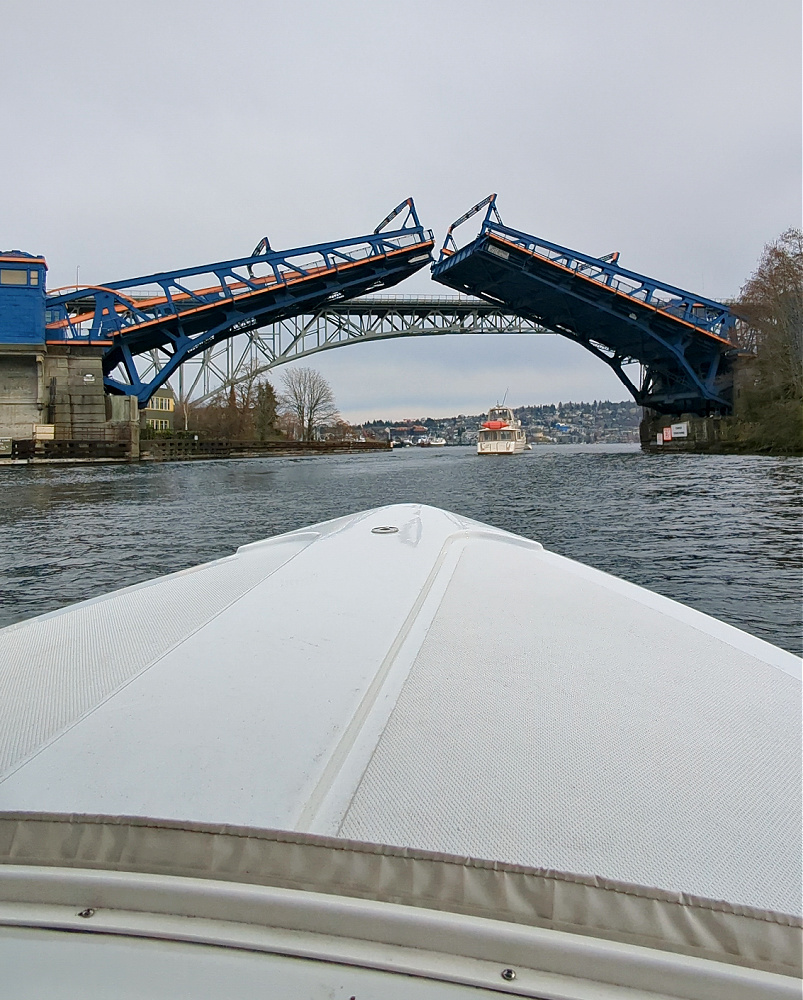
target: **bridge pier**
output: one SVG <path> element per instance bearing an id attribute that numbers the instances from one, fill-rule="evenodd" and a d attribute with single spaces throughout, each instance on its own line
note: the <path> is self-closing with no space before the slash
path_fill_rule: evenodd
<path id="1" fill-rule="evenodd" d="M 750 435 L 745 433 L 746 425 L 735 416 L 724 416 L 716 415 L 703 417 L 693 414 L 683 414 L 679 416 L 669 416 L 646 411 L 640 425 L 640 438 L 642 451 L 655 454 L 688 453 L 713 453 L 726 454 L 755 453 L 755 447 L 751 442 Z"/>
<path id="2" fill-rule="evenodd" d="M 140 419 L 136 399 L 132 397 L 110 396 L 104 392 L 101 348 L 83 346 L 43 345 L 32 350 L 16 345 L 0 345 L 0 458 L 18 457 L 64 459 L 68 458 L 97 459 L 113 457 L 134 460 L 139 457 L 139 431 Z"/>
<path id="3" fill-rule="evenodd" d="M 15 251 L 0 254 L 0 458 L 54 459 L 137 458 L 139 453 L 139 416 L 135 400 L 105 397 L 102 367 L 103 347 L 45 343 L 45 284 L 46 264 L 43 258 Z"/>
<path id="4" fill-rule="evenodd" d="M 686 413 L 679 416 L 669 416 L 645 409 L 640 426 L 640 435 L 641 449 L 646 452 L 660 454 L 683 452 L 704 452 L 725 450 L 728 439 L 729 419 L 718 416 L 703 417 Z"/>
<path id="5" fill-rule="evenodd" d="M 2 344 L 0 348 L 0 454 L 10 451 L 12 439 L 34 437 L 36 427 L 42 422 L 45 348 L 26 349 L 22 346 Z"/>
<path id="6" fill-rule="evenodd" d="M 756 449 L 751 430 L 750 416 L 745 405 L 745 395 L 755 381 L 754 356 L 743 354 L 732 361 L 733 385 L 733 414 L 702 416 L 697 414 L 665 415 L 645 408 L 640 427 L 641 450 L 652 453 L 694 452 L 733 453 L 753 453 Z"/>

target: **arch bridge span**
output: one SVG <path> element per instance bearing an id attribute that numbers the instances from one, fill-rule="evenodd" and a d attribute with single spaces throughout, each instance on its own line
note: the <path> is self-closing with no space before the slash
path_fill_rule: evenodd
<path id="1" fill-rule="evenodd" d="M 220 392 L 279 366 L 327 350 L 348 345 L 395 338 L 463 334 L 541 334 L 553 332 L 534 320 L 515 314 L 500 306 L 471 296 L 470 295 L 375 295 L 334 303 L 287 318 L 260 329 L 240 330 L 236 336 L 219 343 L 185 361 L 171 382 L 180 399 L 203 402 Z M 140 358 L 140 377 L 147 383 L 157 382 L 164 363 L 160 350 L 155 349 Z"/>

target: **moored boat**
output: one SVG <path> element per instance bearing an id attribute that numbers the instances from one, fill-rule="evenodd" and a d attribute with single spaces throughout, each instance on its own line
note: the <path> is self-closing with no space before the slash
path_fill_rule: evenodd
<path id="1" fill-rule="evenodd" d="M 521 421 L 516 418 L 511 408 L 498 405 L 490 408 L 487 420 L 482 424 L 478 433 L 477 454 L 482 455 L 505 455 L 518 454 L 527 450 L 526 435 L 521 425 Z"/>

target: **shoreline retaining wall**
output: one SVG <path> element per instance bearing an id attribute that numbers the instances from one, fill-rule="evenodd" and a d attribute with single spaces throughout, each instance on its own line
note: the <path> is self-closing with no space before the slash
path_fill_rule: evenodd
<path id="1" fill-rule="evenodd" d="M 350 454 L 391 450 L 387 442 L 305 442 L 279 441 L 264 442 L 198 441 L 190 439 L 157 439 L 129 442 L 110 439 L 108 440 L 13 440 L 8 454 L 0 456 L 0 464 L 46 464 L 124 462 L 158 462 L 221 459 L 240 459 L 271 456 L 322 454 Z"/>
<path id="2" fill-rule="evenodd" d="M 703 417 L 691 414 L 670 417 L 646 411 L 640 425 L 640 441 L 642 451 L 654 454 L 671 453 L 752 454 L 799 454 L 770 448 L 757 448 L 749 433 L 750 425 L 734 417 L 709 416 Z"/>

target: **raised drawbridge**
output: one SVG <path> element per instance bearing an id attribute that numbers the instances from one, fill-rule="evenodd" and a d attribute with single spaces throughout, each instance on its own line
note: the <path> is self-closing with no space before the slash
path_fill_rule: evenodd
<path id="1" fill-rule="evenodd" d="M 140 406 L 188 360 L 224 340 L 326 305 L 395 285 L 432 261 L 433 235 L 421 226 L 412 199 L 408 199 L 391 212 L 370 235 L 275 252 L 265 237 L 248 257 L 92 286 L 55 291 L 47 295 L 45 321 L 47 343 L 102 346 L 104 381 L 107 392 L 136 396 Z M 159 363 L 143 366 L 142 357 L 158 358 Z"/>
<path id="2" fill-rule="evenodd" d="M 504 226 L 498 212 L 495 193 L 476 205 L 449 228 L 439 259 L 432 267 L 433 280 L 464 293 L 468 293 L 538 323 L 582 345 L 614 370 L 639 404 L 664 413 L 728 413 L 733 401 L 733 363 L 739 351 L 732 337 L 737 318 L 726 305 L 620 267 L 618 252 L 598 259 Z M 459 249 L 452 234 L 457 227 L 484 208 L 488 208 L 478 237 Z M 636 361 L 642 366 L 641 385 L 635 385 L 624 368 Z"/>
<path id="3" fill-rule="evenodd" d="M 456 298 L 364 296 L 393 286 L 433 261 L 433 233 L 421 227 L 412 198 L 400 204 L 370 235 L 275 252 L 265 237 L 249 257 L 93 286 L 58 290 L 47 295 L 45 320 L 47 344 L 96 345 L 102 349 L 104 381 L 107 392 L 134 396 L 143 407 L 155 390 L 177 374 L 179 398 L 204 398 L 260 371 L 330 348 L 369 340 L 450 333 L 556 333 L 574 340 L 610 366 L 638 403 L 662 413 L 728 413 L 732 407 L 736 317 L 726 305 L 620 267 L 618 253 L 596 258 L 504 226 L 492 194 L 455 222 L 448 231 L 439 260 L 432 266 L 433 279 L 464 294 Z M 480 235 L 461 249 L 455 242 L 454 230 L 486 207 Z M 642 366 L 638 385 L 631 377 L 634 364 Z"/>

